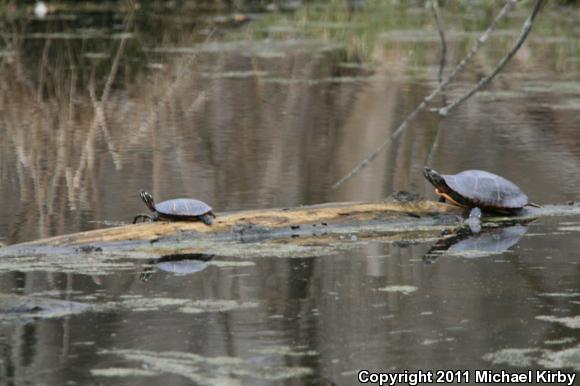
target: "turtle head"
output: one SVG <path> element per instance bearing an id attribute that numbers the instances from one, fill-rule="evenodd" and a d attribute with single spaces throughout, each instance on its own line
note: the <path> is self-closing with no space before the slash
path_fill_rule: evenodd
<path id="1" fill-rule="evenodd" d="M 449 188 L 444 178 L 435 170 L 428 167 L 423 167 L 423 175 L 436 189 L 437 194 L 444 193 L 448 193 Z"/>
<path id="2" fill-rule="evenodd" d="M 149 209 L 153 212 L 155 212 L 155 206 L 154 201 L 152 195 L 148 192 L 142 189 L 140 191 L 140 196 L 143 201 Z"/>

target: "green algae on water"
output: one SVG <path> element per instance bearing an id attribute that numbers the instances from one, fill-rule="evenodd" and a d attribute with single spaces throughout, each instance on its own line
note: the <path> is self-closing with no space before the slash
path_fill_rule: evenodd
<path id="1" fill-rule="evenodd" d="M 509 348 L 486 354 L 483 357 L 483 359 L 497 365 L 503 365 L 505 364 L 516 367 L 527 367 L 533 364 L 533 358 L 531 355 L 541 350 L 532 348 L 517 349 L 513 348 Z"/>
<path id="2" fill-rule="evenodd" d="M 280 381 L 302 377 L 312 374 L 312 370 L 306 367 L 296 366 L 268 365 L 263 363 L 257 364 L 243 358 L 226 356 L 205 357 L 194 353 L 178 352 L 160 352 L 141 350 L 121 350 L 104 350 L 98 354 L 105 355 L 119 356 L 130 362 L 140 362 L 136 370 L 146 366 L 148 371 L 155 372 L 159 374 L 170 374 L 180 376 L 191 381 L 200 386 L 240 386 L 251 383 L 247 380 Z M 125 376 L 134 375 L 127 372 Z"/>
<path id="3" fill-rule="evenodd" d="M 576 371 L 580 370 L 580 345 L 566 349 L 560 350 L 551 350 L 528 348 L 521 349 L 511 348 L 500 350 L 492 353 L 484 354 L 483 359 L 497 365 L 507 365 L 515 367 L 530 367 L 536 364 L 542 367 L 551 369 L 560 368 L 570 368 Z"/>
<path id="4" fill-rule="evenodd" d="M 152 312 L 162 310 L 172 311 L 193 314 L 211 312 L 223 312 L 253 308 L 260 306 L 255 302 L 240 302 L 235 300 L 221 299 L 214 299 L 196 300 L 181 298 L 149 297 L 132 297 L 128 298 L 124 298 L 119 301 L 113 301 L 94 306 L 96 311 L 106 311 L 125 308 L 135 312 Z"/>
<path id="5" fill-rule="evenodd" d="M 382 292 L 401 293 L 407 295 L 412 293 L 418 290 L 418 288 L 414 286 L 406 285 L 393 285 L 377 289 L 377 290 Z"/>
<path id="6" fill-rule="evenodd" d="M 538 360 L 538 364 L 547 368 L 571 368 L 576 371 L 580 371 L 580 345 L 570 348 L 558 351 L 546 351 L 542 357 L 542 358 Z"/>
<path id="7" fill-rule="evenodd" d="M 546 315 L 537 315 L 536 319 L 550 322 L 554 322 L 562 324 L 567 327 L 571 328 L 576 329 L 580 328 L 580 315 L 572 317 L 561 317 Z"/>
<path id="8" fill-rule="evenodd" d="M 91 369 L 91 374 L 95 376 L 112 377 L 117 377 L 140 376 L 154 376 L 160 374 L 157 372 L 148 370 L 132 368 L 123 368 L 115 367 L 113 368 Z"/>
<path id="9" fill-rule="evenodd" d="M 307 350 L 306 347 L 301 347 L 279 346 L 269 347 L 256 349 L 252 349 L 251 351 L 258 354 L 267 355 L 294 356 L 292 357 L 313 356 L 317 356 L 320 354 L 314 350 Z"/>
<path id="10" fill-rule="evenodd" d="M 251 308 L 255 308 L 259 306 L 259 304 L 254 302 L 239 302 L 232 300 L 197 300 L 199 301 L 190 302 L 185 306 L 180 308 L 179 311 L 183 313 L 192 314 L 208 312 L 222 312 L 236 310 L 246 309 Z"/>
<path id="11" fill-rule="evenodd" d="M 250 261 L 240 261 L 220 260 L 212 260 L 208 262 L 208 265 L 212 265 L 217 267 L 220 268 L 235 268 L 248 267 L 252 267 L 256 265 L 254 262 Z"/>

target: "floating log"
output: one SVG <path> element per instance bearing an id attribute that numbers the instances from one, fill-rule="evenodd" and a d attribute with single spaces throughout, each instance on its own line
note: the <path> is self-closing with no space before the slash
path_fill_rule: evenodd
<path id="1" fill-rule="evenodd" d="M 208 226 L 200 222 L 155 222 L 115 227 L 60 236 L 14 245 L 0 249 L 0 256 L 23 256 L 80 255 L 148 258 L 179 254 L 210 253 L 225 256 L 308 256 L 332 253 L 348 244 L 375 239 L 384 241 L 411 240 L 418 241 L 435 238 L 444 230 L 450 230 L 463 225 L 463 209 L 450 205 L 416 198 L 411 194 L 399 194 L 393 197 L 377 202 L 354 202 L 332 203 L 291 208 L 256 210 L 219 214 L 213 225 Z M 563 216 L 580 214 L 580 205 L 574 203 L 525 209 L 519 216 L 485 218 L 484 226 L 497 226 L 497 223 L 528 220 L 532 218 L 548 216 Z"/>
<path id="2" fill-rule="evenodd" d="M 459 222 L 462 209 L 449 205 L 425 200 L 397 200 L 391 198 L 383 201 L 366 203 L 356 202 L 330 203 L 292 208 L 253 210 L 219 214 L 213 225 L 208 226 L 201 222 L 180 221 L 170 222 L 160 221 L 127 225 L 95 230 L 47 238 L 12 246 L 12 247 L 47 246 L 59 247 L 88 245 L 103 246 L 118 242 L 156 241 L 160 239 L 187 233 L 189 238 L 229 238 L 237 234 L 259 233 L 263 235 L 269 233 L 276 236 L 285 230 L 291 234 L 296 234 L 303 227 L 325 227 L 327 233 L 340 226 L 359 226 L 363 231 L 366 224 L 378 222 L 393 222 L 404 219 L 416 220 L 424 216 L 432 216 L 438 214 L 453 214 Z"/>

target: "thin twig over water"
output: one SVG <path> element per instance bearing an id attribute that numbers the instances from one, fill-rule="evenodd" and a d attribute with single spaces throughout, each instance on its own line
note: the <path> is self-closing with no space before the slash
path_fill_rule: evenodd
<path id="1" fill-rule="evenodd" d="M 422 102 L 410 113 L 396 130 L 374 151 L 331 187 L 331 189 L 336 189 L 355 175 L 363 168 L 371 162 L 386 146 L 399 137 L 402 133 L 416 117 L 418 113 L 424 110 L 432 100 L 444 90 L 455 79 L 458 74 L 462 72 L 467 64 L 472 58 L 486 42 L 499 23 L 517 3 L 517 0 L 507 0 L 504 6 L 485 32 L 477 39 L 476 43 L 454 69 L 447 79 L 440 84 L 431 94 L 424 98 Z"/>
<path id="2" fill-rule="evenodd" d="M 482 79 L 466 93 L 452 102 L 438 110 L 438 113 L 443 116 L 447 115 L 449 112 L 461 103 L 469 98 L 486 85 L 496 76 L 511 59 L 523 44 L 530 32 L 536 17 L 543 6 L 544 0 L 536 0 L 532 12 L 525 22 L 519 36 L 511 50 L 499 61 L 492 73 Z"/>

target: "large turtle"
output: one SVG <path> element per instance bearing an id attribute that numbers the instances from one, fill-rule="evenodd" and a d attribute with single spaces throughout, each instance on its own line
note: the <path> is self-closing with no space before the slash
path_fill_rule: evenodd
<path id="1" fill-rule="evenodd" d="M 424 166 L 423 173 L 426 179 L 435 187 L 435 191 L 442 202 L 446 202 L 462 207 L 472 209 L 468 222 L 472 230 L 478 228 L 478 221 L 481 214 L 480 210 L 505 214 L 513 214 L 517 213 L 526 206 L 538 207 L 537 204 L 530 203 L 526 194 L 514 183 L 496 174 L 480 170 L 469 170 L 453 175 L 442 175 L 430 168 Z"/>
<path id="2" fill-rule="evenodd" d="M 199 200 L 182 198 L 169 200 L 156 204 L 155 203 L 151 194 L 143 190 L 140 190 L 140 197 L 146 205 L 153 213 L 153 215 L 143 214 L 138 214 L 134 217 L 133 224 L 139 219 L 154 221 L 164 220 L 167 221 L 201 221 L 210 226 L 214 220 L 211 219 L 216 217 L 211 207 L 207 204 Z"/>
<path id="3" fill-rule="evenodd" d="M 440 196 L 441 201 L 447 201 L 457 206 L 469 208 L 480 208 L 484 211 L 488 211 L 509 214 L 517 213 L 521 209 L 526 206 L 539 206 L 529 202 L 528 198 L 516 184 L 498 175 L 488 172 L 480 170 L 470 170 L 464 171 L 455 175 L 442 175 L 432 169 L 425 167 L 423 171 L 424 176 L 435 188 L 436 194 Z"/>

